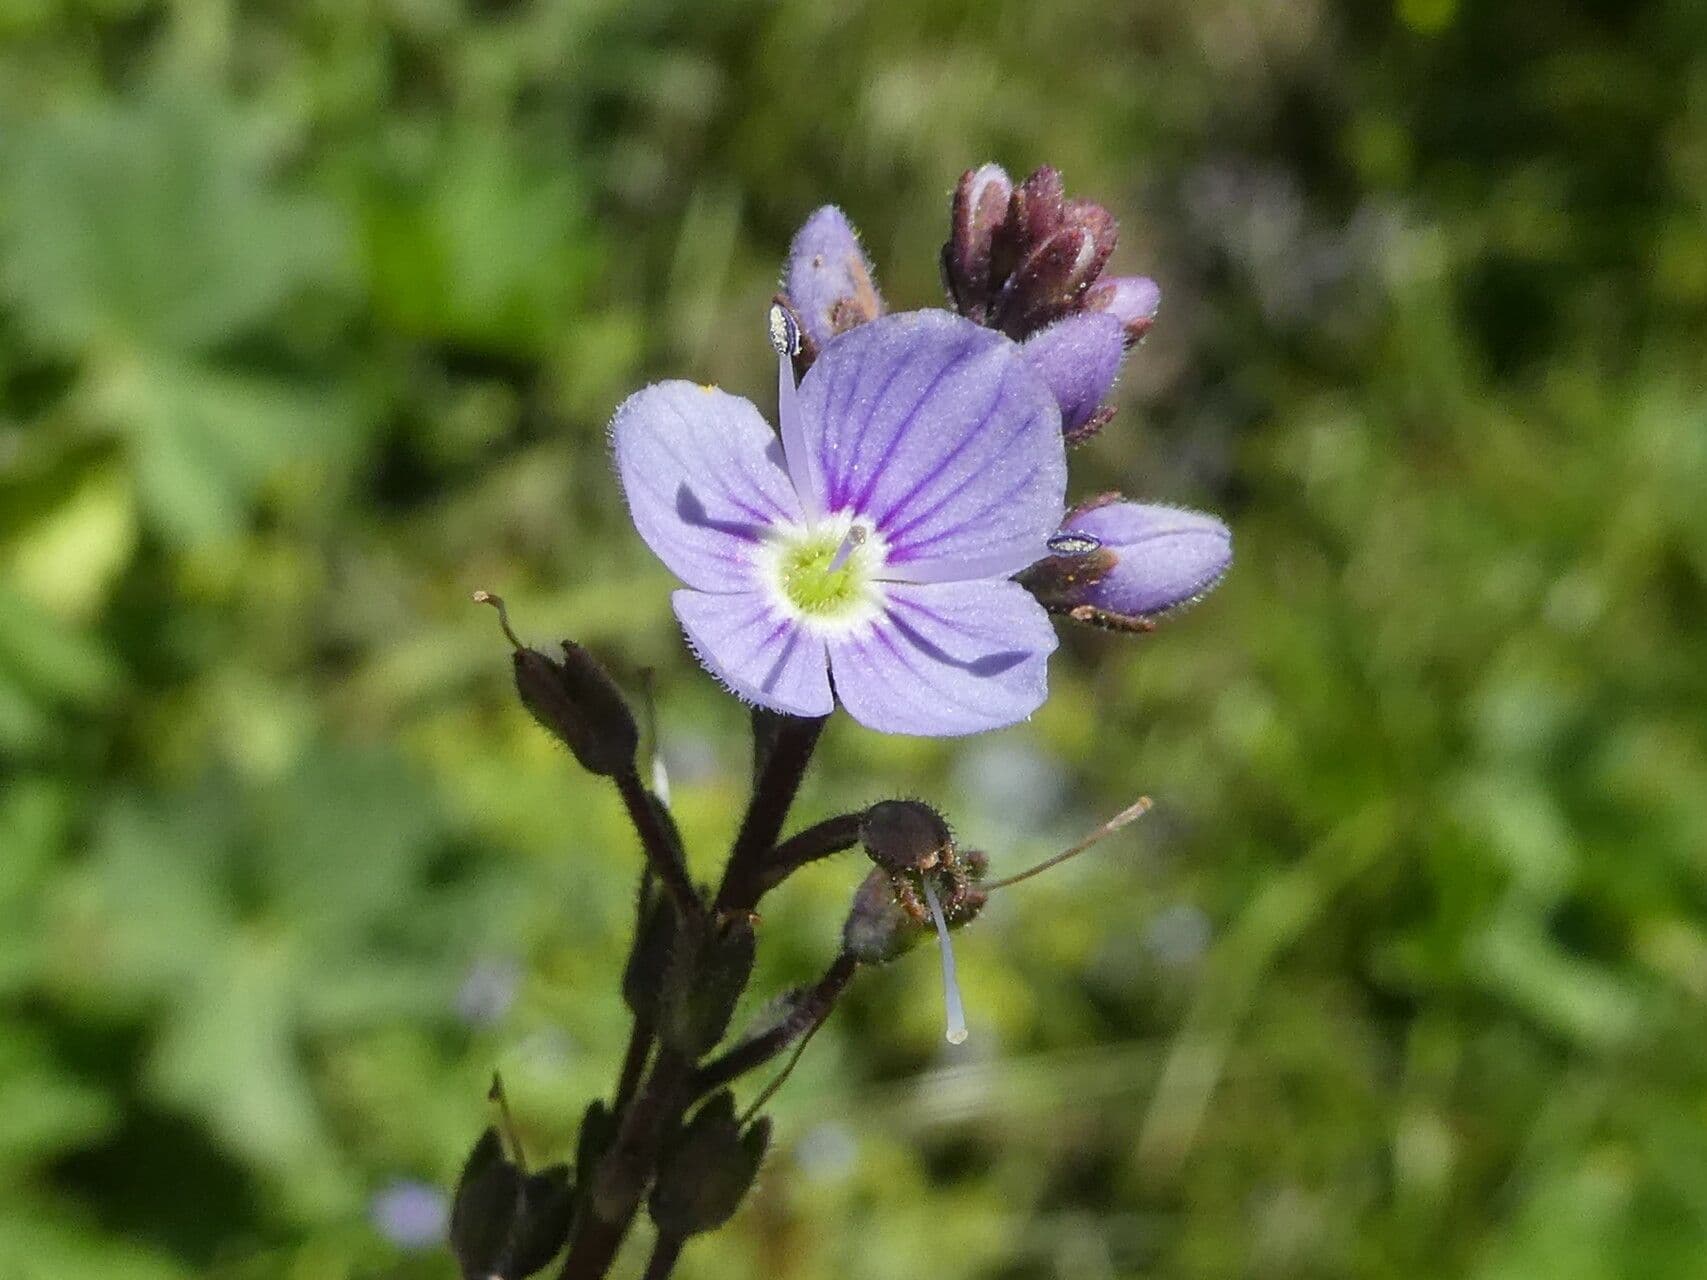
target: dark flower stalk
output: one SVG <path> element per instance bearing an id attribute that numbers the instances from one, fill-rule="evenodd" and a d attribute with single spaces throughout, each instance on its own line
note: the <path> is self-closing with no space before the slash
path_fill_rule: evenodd
<path id="1" fill-rule="evenodd" d="M 498 597 L 475 595 L 498 610 L 522 706 L 587 770 L 615 785 L 642 853 L 632 939 L 620 985 L 633 1022 L 609 1097 L 587 1104 L 573 1162 L 530 1173 L 505 1102 L 466 1160 L 452 1215 L 452 1246 L 465 1280 L 517 1280 L 543 1271 L 560 1252 L 559 1280 L 605 1277 L 642 1214 L 653 1224 L 647 1278 L 670 1277 L 694 1237 L 723 1227 L 750 1191 L 771 1140 L 767 1105 L 862 970 L 896 960 L 935 935 L 942 963 L 948 1041 L 967 1038 L 951 940 L 1001 892 L 1097 843 L 1150 807 L 1141 799 L 1075 846 L 1029 870 L 992 882 L 985 854 L 961 847 L 947 819 L 922 801 L 889 799 L 788 832 L 789 814 L 835 708 L 879 732 L 950 737 L 1018 723 L 1044 702 L 1056 616 L 1119 631 L 1143 631 L 1210 590 L 1231 562 L 1230 535 L 1213 516 L 1106 495 L 1068 510 L 1066 449 L 1105 428 L 1122 360 L 1153 324 L 1160 293 L 1149 279 L 1105 275 L 1119 230 L 1105 207 L 1067 196 L 1060 174 L 1044 167 L 1019 183 L 988 164 L 961 178 L 940 263 L 953 310 L 887 314 L 871 267 L 847 218 L 831 206 L 814 213 L 795 239 L 769 326 L 778 362 L 777 431 L 746 400 L 686 381 L 655 384 L 627 400 L 611 425 L 616 466 L 638 533 L 683 583 L 671 600 L 695 656 L 752 710 L 752 787 L 714 893 L 695 884 L 660 769 L 642 781 L 639 727 L 619 684 L 585 648 L 565 640 L 557 657 L 520 642 Z M 731 1036 L 735 1012 L 752 984 L 763 896 L 801 869 L 857 847 L 868 857 L 829 965 L 815 982 L 777 996 L 756 1028 Z M 733 1091 L 763 1067 L 771 1078 L 742 1111 Z"/>

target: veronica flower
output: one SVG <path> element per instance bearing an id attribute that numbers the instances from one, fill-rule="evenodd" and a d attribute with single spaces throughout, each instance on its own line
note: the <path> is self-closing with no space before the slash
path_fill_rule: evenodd
<path id="1" fill-rule="evenodd" d="M 885 732 L 944 737 L 995 728 L 1026 718 L 1046 696 L 1046 660 L 1058 643 L 1044 608 L 1009 577 L 1046 555 L 1064 507 L 1065 463 L 1060 411 L 1049 388 L 1011 339 L 944 311 L 883 316 L 830 339 L 797 388 L 790 358 L 800 338 L 787 311 L 771 314 L 779 361 L 780 440 L 749 401 L 714 388 L 673 380 L 646 388 L 621 405 L 611 426 L 615 461 L 637 530 L 684 585 L 671 600 L 699 661 L 741 698 L 798 717 L 827 715 L 837 699 L 861 724 Z"/>

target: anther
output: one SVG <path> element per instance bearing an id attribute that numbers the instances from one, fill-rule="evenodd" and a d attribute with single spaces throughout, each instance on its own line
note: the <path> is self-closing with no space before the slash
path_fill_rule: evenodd
<path id="1" fill-rule="evenodd" d="M 797 322 L 788 309 L 779 304 L 773 304 L 770 309 L 768 321 L 769 336 L 773 348 L 779 356 L 792 357 L 800 352 L 802 340 L 801 331 Z"/>
<path id="2" fill-rule="evenodd" d="M 1092 534 L 1075 531 L 1063 531 L 1052 535 L 1045 541 L 1050 552 L 1055 555 L 1072 556 L 1088 555 L 1102 549 L 1102 541 Z"/>

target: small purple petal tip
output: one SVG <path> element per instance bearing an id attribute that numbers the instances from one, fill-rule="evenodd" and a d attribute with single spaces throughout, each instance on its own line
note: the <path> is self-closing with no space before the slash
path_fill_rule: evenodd
<path id="1" fill-rule="evenodd" d="M 1231 534 L 1225 523 L 1208 514 L 1173 507 L 1118 501 L 1079 508 L 1063 522 L 1062 531 L 1088 535 L 1099 540 L 1104 551 L 1112 553 L 1115 562 L 1105 575 L 1081 587 L 1079 603 L 1121 617 L 1150 617 L 1183 606 L 1203 596 L 1216 585 L 1232 562 Z"/>
<path id="2" fill-rule="evenodd" d="M 1091 287 L 1085 298 L 1085 311 L 1105 313 L 1118 319 L 1124 327 L 1127 341 L 1135 342 L 1144 336 L 1153 325 L 1161 303 L 1161 291 L 1158 284 L 1148 277 L 1127 276 L 1106 278 Z"/>
<path id="3" fill-rule="evenodd" d="M 856 232 L 840 209 L 826 205 L 813 213 L 796 234 L 787 259 L 784 284 L 789 298 L 809 336 L 820 348 L 840 333 L 876 318 L 884 309 L 874 283 L 872 269 L 861 248 Z"/>
<path id="4" fill-rule="evenodd" d="M 1061 410 L 1063 429 L 1070 434 L 1094 418 L 1117 379 L 1126 348 L 1125 332 L 1120 322 L 1112 316 L 1099 314 L 1079 314 L 1057 322 L 1024 342 L 1023 351 L 1055 396 Z"/>

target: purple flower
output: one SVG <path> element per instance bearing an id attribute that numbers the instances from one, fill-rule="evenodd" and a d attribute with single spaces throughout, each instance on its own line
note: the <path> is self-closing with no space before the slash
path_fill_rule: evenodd
<path id="1" fill-rule="evenodd" d="M 876 318 L 884 308 L 876 290 L 871 267 L 862 251 L 856 233 L 840 209 L 826 205 L 814 212 L 800 228 L 792 243 L 784 273 L 786 294 L 813 346 L 822 347 L 839 334 Z"/>
<path id="2" fill-rule="evenodd" d="M 1045 612 L 1022 587 L 1006 579 L 1044 555 L 1064 504 L 1065 461 L 1058 409 L 1049 389 L 1009 339 L 946 312 L 926 311 L 879 318 L 830 341 L 796 389 L 789 359 L 794 342 L 779 343 L 780 441 L 747 400 L 682 381 L 655 384 L 627 400 L 611 426 L 616 464 L 635 524 L 648 545 L 685 584 L 672 602 L 699 660 L 737 695 L 770 709 L 800 716 L 826 716 L 837 697 L 855 719 L 879 731 L 930 736 L 959 735 L 1003 726 L 1027 717 L 1045 697 L 1047 660 L 1057 641 Z"/>
<path id="3" fill-rule="evenodd" d="M 1069 442 L 1078 443 L 1093 436 L 1114 414 L 1113 408 L 1104 409 L 1103 402 L 1117 381 L 1127 346 L 1123 324 L 1112 315 L 1080 313 L 1058 321 L 1026 340 L 1022 349 L 1054 393 L 1062 413 L 1063 428 Z"/>
<path id="4" fill-rule="evenodd" d="M 1116 494 L 1080 506 L 1066 518 L 1054 543 L 1058 548 L 1071 541 L 1076 554 L 1058 555 L 1034 568 L 1029 578 L 1048 606 L 1092 621 L 1139 622 L 1196 601 L 1214 587 L 1231 563 L 1231 533 L 1225 525 L 1213 516 L 1184 509 L 1116 500 Z"/>

